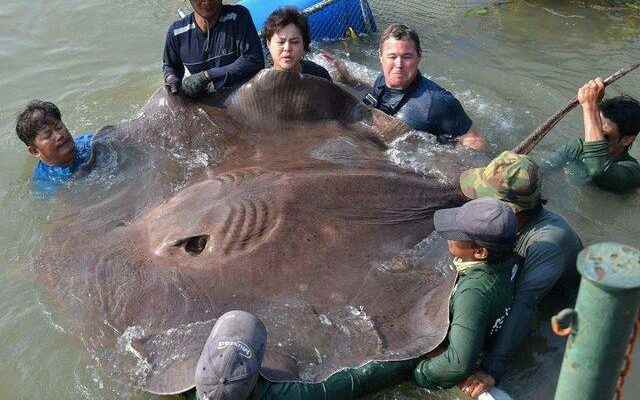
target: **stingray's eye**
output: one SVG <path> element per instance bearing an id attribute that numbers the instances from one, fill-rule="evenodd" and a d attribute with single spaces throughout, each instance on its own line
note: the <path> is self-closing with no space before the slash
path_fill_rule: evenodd
<path id="1" fill-rule="evenodd" d="M 192 256 L 196 256 L 200 255 L 205 248 L 207 243 L 209 239 L 209 235 L 199 235 L 183 239 L 175 243 L 175 247 L 184 247 L 185 251 Z"/>

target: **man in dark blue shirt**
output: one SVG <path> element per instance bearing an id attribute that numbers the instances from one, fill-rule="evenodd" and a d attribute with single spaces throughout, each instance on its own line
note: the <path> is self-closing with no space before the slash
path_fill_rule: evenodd
<path id="1" fill-rule="evenodd" d="M 423 76 L 418 69 L 422 53 L 418 35 L 412 30 L 402 24 L 392 24 L 381 35 L 379 49 L 382 72 L 376 80 L 372 88 L 367 84 L 356 79 L 350 74 L 345 65 L 330 54 L 324 53 L 325 58 L 336 67 L 337 80 L 361 90 L 367 88 L 367 93 L 363 100 L 367 104 L 404 121 L 412 128 L 433 134 L 442 142 L 459 144 L 479 150 L 485 148 L 486 144 L 481 134 L 472 127 L 472 122 L 457 99 L 449 92 Z"/>
<path id="2" fill-rule="evenodd" d="M 235 86 L 249 79 L 264 67 L 262 47 L 255 26 L 247 9 L 239 5 L 223 5 L 221 0 L 190 0 L 195 12 L 172 24 L 167 33 L 163 59 L 164 80 L 169 92 L 175 94 L 180 91 L 192 98 L 213 94 L 221 88 Z"/>

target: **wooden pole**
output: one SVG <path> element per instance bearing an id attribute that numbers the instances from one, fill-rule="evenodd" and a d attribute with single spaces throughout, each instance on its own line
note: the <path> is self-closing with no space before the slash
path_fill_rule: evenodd
<path id="1" fill-rule="evenodd" d="M 529 135 L 518 145 L 512 150 L 514 153 L 526 155 L 530 153 L 533 149 L 560 120 L 574 108 L 578 105 L 578 100 L 575 96 L 565 107 L 546 121 Z M 618 71 L 604 80 L 605 87 L 626 75 L 630 72 L 640 67 L 640 63 L 638 63 Z"/>

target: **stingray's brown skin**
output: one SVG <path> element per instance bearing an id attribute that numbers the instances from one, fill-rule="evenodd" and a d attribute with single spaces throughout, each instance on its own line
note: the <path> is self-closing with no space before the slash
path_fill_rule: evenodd
<path id="1" fill-rule="evenodd" d="M 104 191 L 90 181 L 66 199 L 69 208 L 56 222 L 37 264 L 37 271 L 57 302 L 77 324 L 71 325 L 106 367 L 116 365 L 116 377 L 152 393 L 173 394 L 193 387 L 193 369 L 216 317 L 234 308 L 253 312 L 264 321 L 271 335 L 264 373 L 272 379 L 291 379 L 276 358 L 279 353 L 295 357 L 304 380 L 319 381 L 339 369 L 360 365 L 370 360 L 395 360 L 418 356 L 433 350 L 445 337 L 448 324 L 448 299 L 456 275 L 444 262 L 447 247 L 437 238 L 425 246 L 415 247 L 432 233 L 434 210 L 459 204 L 454 188 L 456 170 L 447 171 L 448 179 L 415 173 L 392 164 L 385 157 L 386 142 L 406 132 L 404 125 L 365 106 L 333 84 L 314 78 L 266 70 L 225 100 L 223 106 L 198 104 L 157 91 L 145 106 L 141 117 L 100 134 L 96 145 L 98 173 L 105 159 L 117 164 L 121 178 Z M 202 158 L 202 164 L 191 168 L 189 161 Z"/>

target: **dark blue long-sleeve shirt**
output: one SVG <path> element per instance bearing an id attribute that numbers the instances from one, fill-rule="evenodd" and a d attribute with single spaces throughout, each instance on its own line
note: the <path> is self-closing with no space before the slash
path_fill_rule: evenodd
<path id="1" fill-rule="evenodd" d="M 206 70 L 217 90 L 218 89 L 239 84 L 249 79 L 265 66 L 261 43 L 249 12 L 245 7 L 238 5 L 223 5 L 220 15 L 216 23 L 206 32 L 201 31 L 196 24 L 193 13 L 172 24 L 167 32 L 163 60 L 163 70 L 165 78 L 172 73 L 181 80 L 187 72 L 193 74 Z"/>

